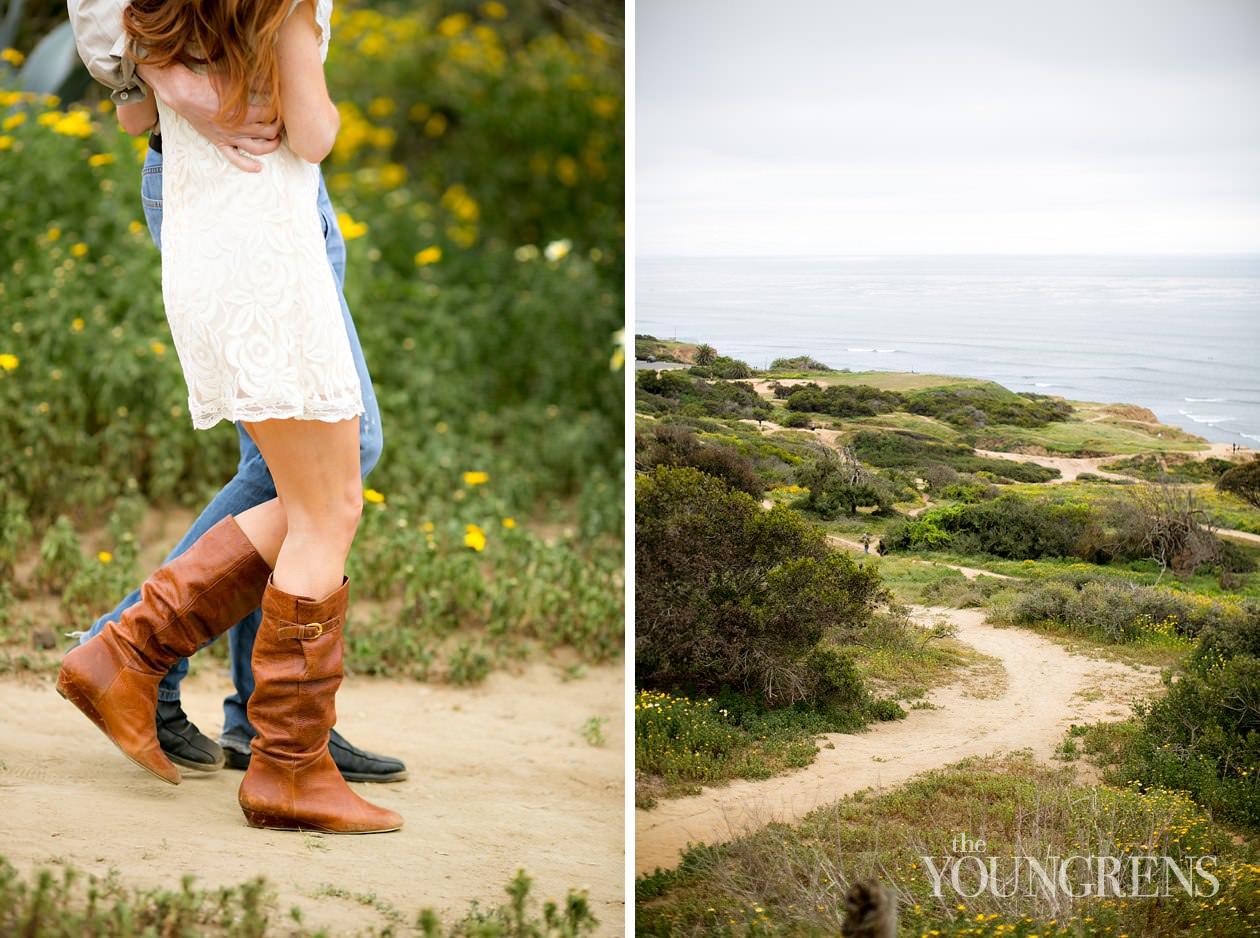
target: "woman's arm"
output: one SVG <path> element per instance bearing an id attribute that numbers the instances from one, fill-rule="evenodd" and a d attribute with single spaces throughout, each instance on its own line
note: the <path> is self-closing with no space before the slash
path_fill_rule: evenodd
<path id="1" fill-rule="evenodd" d="M 150 95 L 141 100 L 117 106 L 117 117 L 120 124 L 126 133 L 135 136 L 143 135 L 151 130 L 157 121 L 158 117 L 156 104 L 154 96 Z"/>
<path id="2" fill-rule="evenodd" d="M 280 98 L 288 144 L 297 155 L 311 163 L 320 163 L 331 151 L 339 126 L 339 115 L 328 94 L 320 52 L 319 39 L 312 0 L 303 0 L 281 27 L 277 42 L 277 53 L 280 75 Z"/>

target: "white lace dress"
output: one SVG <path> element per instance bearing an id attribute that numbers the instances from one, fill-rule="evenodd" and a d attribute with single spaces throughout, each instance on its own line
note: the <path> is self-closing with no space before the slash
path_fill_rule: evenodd
<path id="1" fill-rule="evenodd" d="M 304 161 L 283 144 L 275 152 L 258 158 L 264 165 L 260 173 L 245 173 L 229 163 L 219 150 L 158 99 L 163 156 L 162 279 L 166 314 L 189 391 L 189 409 L 195 428 L 205 429 L 221 420 L 248 421 L 288 418 L 341 421 L 363 413 L 362 393 L 325 244 L 317 206 L 318 166 Z M 332 0 L 318 0 L 316 13 L 326 56 Z"/>

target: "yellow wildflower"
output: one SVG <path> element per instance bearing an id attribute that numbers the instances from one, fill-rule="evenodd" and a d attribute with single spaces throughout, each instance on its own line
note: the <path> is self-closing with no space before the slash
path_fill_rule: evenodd
<path id="1" fill-rule="evenodd" d="M 111 563 L 113 559 L 113 555 L 108 551 L 100 551 L 97 556 L 100 563 L 105 564 Z"/>
<path id="2" fill-rule="evenodd" d="M 557 177 L 562 184 L 572 188 L 578 182 L 578 165 L 576 160 L 568 155 L 562 155 L 556 159 L 554 168 Z"/>
<path id="3" fill-rule="evenodd" d="M 430 533 L 434 531 L 435 527 L 434 522 L 430 521 L 425 521 L 422 525 L 422 530 Z"/>
<path id="4" fill-rule="evenodd" d="M 352 217 L 346 212 L 338 212 L 337 218 L 339 227 L 343 237 L 346 241 L 357 239 L 367 233 L 368 229 L 367 223 L 354 221 Z"/>
<path id="5" fill-rule="evenodd" d="M 10 371 L 14 370 L 18 367 L 20 362 L 18 357 L 10 353 L 4 353 L 0 355 L 0 369 L 6 371 Z"/>
<path id="6" fill-rule="evenodd" d="M 6 150 L 11 149 L 14 141 L 12 137 L 8 135 L 0 135 L 0 150 Z"/>
<path id="7" fill-rule="evenodd" d="M 0 59 L 14 67 L 20 67 L 23 63 L 25 59 L 24 54 L 13 48 L 5 48 L 0 53 Z"/>
<path id="8" fill-rule="evenodd" d="M 609 95 L 596 95 L 591 102 L 592 108 L 600 117 L 607 118 L 611 118 L 617 113 L 619 106 L 619 102 L 617 98 Z"/>
<path id="9" fill-rule="evenodd" d="M 133 234 L 139 234 L 143 229 L 143 225 L 140 221 L 132 219 L 128 226 L 128 230 Z"/>
<path id="10" fill-rule="evenodd" d="M 506 517 L 502 519 L 502 526 L 507 529 L 514 529 L 516 526 L 516 522 L 514 518 L 510 517 Z"/>
<path id="11" fill-rule="evenodd" d="M 383 187 L 389 189 L 395 189 L 402 185 L 406 180 L 407 175 L 406 170 L 403 166 L 397 163 L 389 163 L 380 168 L 380 182 Z"/>
<path id="12" fill-rule="evenodd" d="M 424 131 L 427 136 L 434 138 L 442 136 L 445 132 L 448 125 L 448 121 L 445 115 L 441 113 L 435 113 L 430 116 L 425 123 Z"/>
<path id="13" fill-rule="evenodd" d="M 81 318 L 75 318 L 72 323 L 72 330 L 77 333 L 82 332 L 85 326 L 85 321 Z"/>
<path id="14" fill-rule="evenodd" d="M 26 112 L 17 112 L 4 119 L 0 126 L 3 130 L 8 131 L 13 129 L 21 125 L 26 121 L 27 117 Z"/>
<path id="15" fill-rule="evenodd" d="M 467 524 L 464 538 L 464 545 L 471 548 L 475 551 L 479 552 L 483 550 L 486 544 L 486 539 L 484 531 L 477 524 Z"/>
<path id="16" fill-rule="evenodd" d="M 366 488 L 363 493 L 364 500 L 373 504 L 382 504 L 385 500 L 385 496 L 378 491 L 370 488 Z"/>
<path id="17" fill-rule="evenodd" d="M 92 132 L 92 125 L 86 111 L 76 109 L 61 117 L 51 124 L 53 131 L 62 135 L 82 138 L 89 136 Z"/>
<path id="18" fill-rule="evenodd" d="M 394 113 L 396 105 L 392 98 L 386 97 L 377 97 L 371 101 L 368 107 L 368 113 L 372 116 L 379 119 L 386 117 Z"/>
<path id="19" fill-rule="evenodd" d="M 99 167 L 107 165 L 114 162 L 115 158 L 113 154 L 109 153 L 93 154 L 89 159 L 89 165 L 93 167 Z"/>
<path id="20" fill-rule="evenodd" d="M 70 250 L 71 255 L 79 259 L 88 253 L 88 247 L 84 242 L 80 242 L 73 245 Z"/>
<path id="21" fill-rule="evenodd" d="M 489 477 L 487 473 L 482 471 L 467 471 L 463 473 L 463 480 L 466 485 L 474 486 L 486 483 Z"/>
<path id="22" fill-rule="evenodd" d="M 60 227 L 52 227 L 45 233 L 49 241 L 55 241 L 59 239 L 62 233 Z"/>
<path id="23" fill-rule="evenodd" d="M 159 357 L 163 356 L 166 350 L 164 343 L 155 340 L 150 343 L 150 349 L 155 356 Z"/>
<path id="24" fill-rule="evenodd" d="M 437 32 L 447 38 L 455 37 L 465 30 L 470 25 L 471 19 L 467 14 L 462 12 L 445 16 L 437 25 Z"/>
<path id="25" fill-rule="evenodd" d="M 507 17 L 509 12 L 506 6 L 496 0 L 490 0 L 490 2 L 483 3 L 480 8 L 481 13 L 488 18 L 493 19 L 503 19 Z"/>
<path id="26" fill-rule="evenodd" d="M 418 252 L 415 256 L 415 262 L 417 266 L 425 266 L 436 263 L 442 259 L 442 250 L 440 246 L 432 245 Z"/>

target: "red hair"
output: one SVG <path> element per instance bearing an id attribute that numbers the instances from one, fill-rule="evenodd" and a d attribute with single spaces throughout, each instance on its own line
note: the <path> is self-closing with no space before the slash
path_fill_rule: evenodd
<path id="1" fill-rule="evenodd" d="M 290 0 L 133 0 L 124 8 L 123 25 L 128 38 L 140 47 L 143 64 L 160 68 L 173 64 L 208 67 L 215 76 L 220 96 L 219 118 L 227 123 L 243 121 L 253 93 L 266 94 L 276 117 L 280 116 L 279 81 L 276 37 L 290 10 Z"/>

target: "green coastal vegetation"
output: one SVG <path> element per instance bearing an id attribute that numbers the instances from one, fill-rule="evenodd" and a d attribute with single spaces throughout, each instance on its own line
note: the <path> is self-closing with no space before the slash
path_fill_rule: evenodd
<path id="1" fill-rule="evenodd" d="M 1202 439 L 1160 423 L 1141 407 L 1016 394 L 989 382 L 945 376 L 839 371 L 802 354 L 734 379 L 716 376 L 711 365 L 639 370 L 636 382 L 636 771 L 639 808 L 733 778 L 756 779 L 809 766 L 825 732 L 853 732 L 924 705 L 927 691 L 985 666 L 945 625 L 923 626 L 909 618 L 907 605 L 980 609 L 993 625 L 1034 630 L 1078 653 L 1163 670 L 1162 686 L 1119 721 L 1076 726 L 1062 738 L 1054 766 L 1017 753 L 940 767 L 878 796 L 860 792 L 804 817 L 717 845 L 692 845 L 675 868 L 639 878 L 637 896 L 640 934 L 835 934 L 847 884 L 868 875 L 896 885 L 904 935 L 1236 935 L 1260 926 L 1260 541 L 1248 538 L 1260 520 L 1260 457 L 1214 453 Z M 942 901 L 908 857 L 946 852 L 951 831 L 995 831 L 994 855 L 1091 852 L 1117 856 L 1159 845 L 1177 856 L 1213 853 L 1220 858 L 1222 890 L 1209 901 L 1179 893 L 1162 901 L 1079 898 L 1065 905 L 1025 899 Z M 636 336 L 661 361 L 722 360 L 716 350 Z"/>

